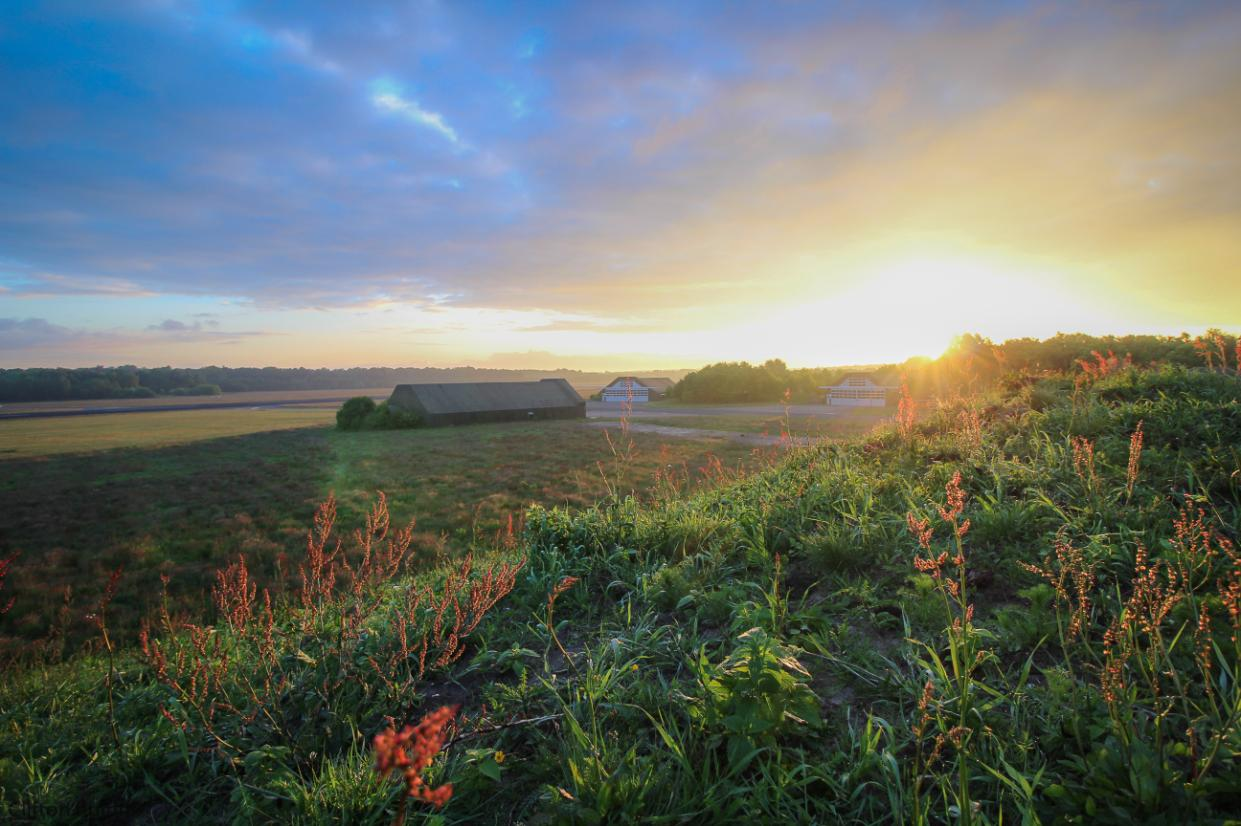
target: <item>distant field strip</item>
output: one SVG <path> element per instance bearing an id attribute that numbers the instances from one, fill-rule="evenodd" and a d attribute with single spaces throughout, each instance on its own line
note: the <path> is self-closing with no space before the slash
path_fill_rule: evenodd
<path id="1" fill-rule="evenodd" d="M 334 409 L 290 406 L 276 408 L 204 410 L 140 413 L 118 416 L 100 416 L 41 418 L 0 421 L 0 461 L 66 454 L 93 452 L 118 448 L 153 448 L 186 444 L 202 440 L 297 428 L 334 424 Z"/>
<path id="2" fill-rule="evenodd" d="M 362 395 L 378 398 L 389 396 L 392 388 L 365 388 L 353 390 L 264 391 L 229 393 L 216 396 L 168 396 L 146 399 L 109 399 L 6 403 L 0 406 L 0 419 L 45 416 L 87 415 L 108 413 L 161 412 L 181 412 L 188 409 L 217 409 L 308 404 L 337 404 L 351 397 Z"/>

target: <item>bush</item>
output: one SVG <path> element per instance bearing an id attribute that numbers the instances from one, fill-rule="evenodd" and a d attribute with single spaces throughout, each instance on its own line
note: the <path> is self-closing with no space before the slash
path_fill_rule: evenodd
<path id="1" fill-rule="evenodd" d="M 422 424 L 421 418 L 418 414 L 390 407 L 388 402 L 384 401 L 378 404 L 372 414 L 368 416 L 363 429 L 378 430 L 405 429 L 417 427 Z"/>
<path id="2" fill-rule="evenodd" d="M 336 413 L 337 429 L 347 431 L 361 430 L 366 420 L 376 409 L 376 404 L 373 399 L 365 396 L 359 396 L 348 399 Z"/>
<path id="3" fill-rule="evenodd" d="M 390 407 L 387 401 L 376 404 L 370 397 L 361 396 L 351 398 L 344 403 L 336 416 L 338 429 L 345 431 L 405 429 L 421 426 L 421 418 L 417 414 Z"/>

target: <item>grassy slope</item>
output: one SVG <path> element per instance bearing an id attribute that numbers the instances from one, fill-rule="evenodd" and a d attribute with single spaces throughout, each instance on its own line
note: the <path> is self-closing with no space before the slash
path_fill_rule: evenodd
<path id="1" fill-rule="evenodd" d="M 256 632 L 217 631 L 231 657 L 211 695 L 240 709 L 217 718 L 214 741 L 180 697 L 131 654 L 123 656 L 116 675 L 118 749 L 109 730 L 100 659 L 11 675 L 0 695 L 0 784 L 9 815 L 93 814 L 96 819 L 388 822 L 398 790 L 374 778 L 366 745 L 387 714 L 409 720 L 445 701 L 461 702 L 475 722 L 529 721 L 468 733 L 437 761 L 433 779 L 456 784 L 445 822 L 616 822 L 638 818 L 706 822 L 743 816 L 754 822 L 869 822 L 961 820 L 952 808 L 964 786 L 977 821 L 1214 822 L 1241 806 L 1241 735 L 1231 711 L 1239 659 L 1215 585 L 1241 575 L 1223 545 L 1241 529 L 1241 388 L 1234 379 L 1172 371 L 1158 374 L 1130 372 L 1103 380 L 1070 405 L 1067 386 L 1050 383 L 984 409 L 980 443 L 954 410 L 924 422 L 910 447 L 892 434 L 862 444 L 813 448 L 715 491 L 646 506 L 627 499 L 584 511 L 532 510 L 522 547 L 496 551 L 497 558 L 528 557 L 511 593 L 466 641 L 468 652 L 456 665 L 409 683 L 410 659 L 391 659 L 394 609 L 412 586 L 382 589 L 376 609 L 346 599 L 313 620 L 288 608 L 276 622 L 270 655 Z M 1151 672 L 1164 694 L 1144 690 L 1140 655 L 1124 663 L 1124 693 L 1109 705 L 1099 689 L 1104 632 L 1134 588 L 1133 564 L 1139 542 L 1157 558 L 1175 558 L 1174 524 L 1186 493 L 1202 506 L 1218 551 L 1189 578 L 1198 584 L 1154 624 L 1166 640 L 1192 637 L 1199 602 L 1213 619 L 1213 638 L 1171 647 Z M 964 539 L 973 622 L 953 634 L 939 581 L 911 568 L 919 547 L 904 526 L 909 510 L 934 519 L 954 470 L 961 473 L 970 528 Z M 1054 592 L 1019 563 L 1045 564 L 1056 537 L 1072 542 L 1095 572 L 1082 636 L 1065 639 Z M 581 578 L 556 603 L 555 626 L 570 661 L 556 650 L 545 626 L 548 592 L 567 575 Z M 1143 420 L 1147 445 L 1131 494 L 1124 477 L 1130 435 Z M 963 687 L 943 664 L 954 642 L 980 653 Z M 267 672 L 280 680 L 251 718 L 247 676 Z M 1095 475 L 1076 473 L 1070 436 L 1093 440 Z M 1193 664 L 1204 641 L 1215 669 L 1210 696 Z M 1155 582 L 1170 595 L 1167 569 L 1156 568 Z M 945 527 L 939 523 L 932 556 L 945 545 Z M 1139 655 L 1154 637 L 1134 631 Z M 969 707 L 963 729 L 954 719 L 963 699 Z M 413 581 L 439 587 L 431 571 Z"/>
<path id="2" fill-rule="evenodd" d="M 142 414 L 0 423 L 0 429 L 38 423 L 45 455 L 0 462 L 0 498 L 6 513 L 0 524 L 0 558 L 21 552 L 8 586 L 18 602 L 0 624 L 0 653 L 47 634 L 62 604 L 63 588 L 72 586 L 71 634 L 92 633 L 82 617 L 116 566 L 126 570 L 114 608 L 114 625 L 132 640 L 139 616 L 151 613 L 160 592 L 159 574 L 170 574 L 173 608 L 198 617 L 207 605 L 215 570 L 244 552 L 254 573 L 266 582 L 278 580 L 278 555 L 296 556 L 304 545 L 306 526 L 316 504 L 335 491 L 341 503 L 342 517 L 352 524 L 376 489 L 389 493 L 396 523 L 416 522 L 415 546 L 425 557 L 458 552 L 479 539 L 487 540 L 531 504 L 580 506 L 596 501 L 607 489 L 596 463 L 612 458 L 602 433 L 565 422 L 370 433 L 340 433 L 328 428 L 287 429 L 216 438 L 236 421 L 255 429 L 298 417 L 290 410 Z M 718 440 L 684 441 L 634 434 L 635 457 L 620 483 L 623 490 L 646 491 L 661 464 L 675 463 L 693 474 L 714 455 L 730 465 L 751 460 L 747 449 Z M 62 454 L 67 445 L 81 451 L 83 423 L 99 432 L 94 451 Z M 128 441 L 125 449 L 104 449 L 114 436 Z M 5 647 L 3 637 L 18 637 Z"/>

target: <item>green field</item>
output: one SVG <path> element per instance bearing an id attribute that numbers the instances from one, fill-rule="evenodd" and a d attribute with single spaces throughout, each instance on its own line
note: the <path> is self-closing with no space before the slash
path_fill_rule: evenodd
<path id="1" fill-rule="evenodd" d="M 494 539 L 512 517 L 518 527 L 528 504 L 587 506 L 608 492 L 604 474 L 624 491 L 649 491 L 657 469 L 673 465 L 693 483 L 698 471 L 713 455 L 729 466 L 753 462 L 749 450 L 720 439 L 682 440 L 634 433 L 632 458 L 618 466 L 603 433 L 572 421 L 345 434 L 324 425 L 334 416 L 330 409 L 279 409 L 196 411 L 0 421 L 0 499 L 7 515 L 0 525 L 0 557 L 21 553 L 7 586 L 18 594 L 0 642 L 0 651 L 12 653 L 51 633 L 67 587 L 72 590 L 68 636 L 75 640 L 90 630 L 81 617 L 114 568 L 126 568 L 115 610 L 119 629 L 132 633 L 138 617 L 150 611 L 160 593 L 160 574 L 169 574 L 174 606 L 198 617 L 209 603 L 208 585 L 217 566 L 243 552 L 262 581 L 280 585 L 280 555 L 294 555 L 304 543 L 307 522 L 316 504 L 335 492 L 344 518 L 353 519 L 377 490 L 387 492 L 396 522 L 415 521 L 417 551 L 427 562 Z"/>
<path id="2" fill-rule="evenodd" d="M 858 439 L 751 457 L 750 473 L 723 473 L 707 454 L 725 455 L 729 442 L 659 444 L 636 437 L 638 457 L 617 469 L 600 431 L 571 422 L 352 435 L 316 428 L 4 463 L 5 536 L 41 542 L 4 585 L 17 602 L 0 626 L 10 636 L 55 615 L 56 593 L 39 584 L 59 575 L 83 590 L 71 614 L 101 613 L 88 652 L 60 660 L 55 634 L 4 671 L 0 692 L 0 818 L 6 822 L 389 823 L 403 810 L 408 823 L 800 823 L 913 824 L 1232 823 L 1241 801 L 1241 381 L 1218 372 L 1111 365 L 1095 373 L 1023 377 Z M 445 707 L 458 718 L 423 776 L 448 804 L 437 811 L 373 768 L 401 726 Z M 387 486 L 398 515 L 421 520 L 408 557 L 368 556 L 360 527 L 365 490 Z M 317 567 L 334 543 L 304 544 L 314 502 L 334 486 L 342 497 L 337 568 Z M 94 606 L 110 565 L 126 562 L 121 592 L 105 613 Z M 173 570 L 174 611 L 149 606 L 163 568 Z M 270 603 L 240 576 L 239 551 L 275 593 Z M 507 538 L 507 515 L 528 501 L 571 506 L 526 508 L 524 529 Z M 287 590 L 260 564 L 286 551 Z M 610 487 L 590 473 L 597 458 L 626 478 Z M 127 636 L 144 604 L 149 632 L 140 648 Z M 205 602 L 212 582 L 222 583 L 216 608 L 179 616 Z"/>

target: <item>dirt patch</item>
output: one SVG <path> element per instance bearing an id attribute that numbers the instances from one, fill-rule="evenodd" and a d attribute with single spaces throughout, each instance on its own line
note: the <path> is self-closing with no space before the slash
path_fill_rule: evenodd
<path id="1" fill-rule="evenodd" d="M 793 446 L 806 446 L 819 442 L 820 438 L 799 436 L 785 437 L 731 431 L 694 428 L 685 428 L 665 425 L 631 422 L 628 426 L 631 432 L 655 434 L 672 438 L 708 439 L 712 438 L 729 440 L 741 444 L 748 444 L 758 446 L 768 446 L 786 444 Z M 618 420 L 588 422 L 587 426 L 601 428 L 619 429 L 623 424 Z"/>

